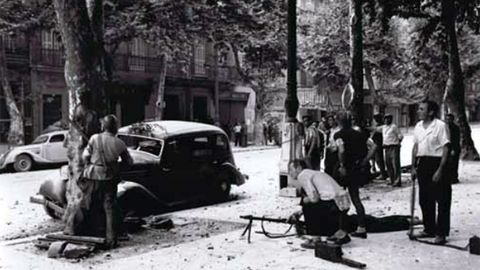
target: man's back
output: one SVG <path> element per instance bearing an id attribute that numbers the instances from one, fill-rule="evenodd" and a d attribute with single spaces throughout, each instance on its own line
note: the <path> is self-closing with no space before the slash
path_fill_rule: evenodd
<path id="1" fill-rule="evenodd" d="M 110 133 L 105 132 L 93 135 L 90 140 L 89 146 L 91 144 L 94 149 L 91 149 L 91 156 L 90 160 L 92 164 L 103 165 L 107 165 L 103 163 L 107 163 L 116 162 L 121 154 L 128 150 L 127 149 L 125 143 L 121 140 L 116 137 Z M 103 157 L 99 156 L 103 153 Z"/>
<path id="2" fill-rule="evenodd" d="M 367 141 L 368 137 L 363 133 L 352 128 L 346 128 L 348 129 L 343 129 L 336 133 L 334 139 L 342 139 L 344 146 L 345 150 L 346 166 L 349 167 L 364 159 L 368 152 L 367 145 Z"/>

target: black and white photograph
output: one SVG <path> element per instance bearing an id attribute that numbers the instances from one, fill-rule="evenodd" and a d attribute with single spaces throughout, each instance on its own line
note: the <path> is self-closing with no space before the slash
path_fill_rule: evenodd
<path id="1" fill-rule="evenodd" d="M 408 270 L 439 269 L 480 270 L 480 122 L 480 0 L 0 0 L 0 270 L 129 269 L 233 269 L 238 270 L 349 269 Z"/>

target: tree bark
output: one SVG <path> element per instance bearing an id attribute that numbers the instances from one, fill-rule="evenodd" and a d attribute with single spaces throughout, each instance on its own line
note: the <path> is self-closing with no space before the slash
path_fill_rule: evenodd
<path id="1" fill-rule="evenodd" d="M 99 27 L 97 23 L 92 23 L 90 19 L 85 1 L 73 0 L 55 0 L 54 5 L 59 28 L 66 53 L 65 70 L 65 79 L 69 94 L 70 117 L 71 121 L 68 143 L 69 175 L 69 180 L 67 186 L 67 198 L 68 204 L 63 218 L 66 224 L 64 234 L 80 234 L 86 228 L 82 228 L 82 219 L 80 215 L 80 203 L 85 195 L 77 184 L 83 170 L 84 166 L 81 156 L 89 137 L 98 131 L 98 122 L 97 115 L 94 109 L 104 108 L 101 94 L 103 90 L 101 57 L 103 52 L 102 44 L 97 44 L 95 36 L 99 33 L 99 29 L 92 29 L 93 26 Z M 102 1 L 97 0 L 94 6 L 103 6 Z M 98 11 L 92 11 L 91 14 L 103 14 Z"/>
<path id="2" fill-rule="evenodd" d="M 352 117 L 356 119 L 357 124 L 363 126 L 363 104 L 364 100 L 363 85 L 363 49 L 362 26 L 362 0 L 350 0 L 350 14 L 351 18 L 350 25 L 350 42 L 351 72 L 351 83 L 354 90 L 354 95 L 351 108 Z"/>
<path id="3" fill-rule="evenodd" d="M 448 48 L 449 52 L 448 63 L 448 77 L 445 89 L 444 100 L 448 107 L 456 116 L 461 133 L 461 143 L 462 149 L 461 154 L 461 158 L 467 160 L 479 160 L 480 158 L 471 136 L 471 129 L 469 125 L 465 110 L 465 90 L 463 74 L 461 66 L 460 57 L 458 47 L 455 23 L 456 12 L 453 0 L 442 0 L 442 18 L 448 38 Z"/>
<path id="4" fill-rule="evenodd" d="M 167 69 L 168 61 L 168 57 L 166 53 L 162 53 L 160 56 L 160 69 L 158 86 L 157 91 L 156 112 L 156 120 L 163 120 L 164 101 L 165 89 L 165 85 Z"/>
<path id="5" fill-rule="evenodd" d="M 5 102 L 10 119 L 10 125 L 8 137 L 8 143 L 11 145 L 24 145 L 24 129 L 23 118 L 21 113 L 16 103 L 11 87 L 8 77 L 8 73 L 6 60 L 5 49 L 2 38 L 0 38 L 0 74 L 1 86 L 3 90 L 5 98 Z"/>

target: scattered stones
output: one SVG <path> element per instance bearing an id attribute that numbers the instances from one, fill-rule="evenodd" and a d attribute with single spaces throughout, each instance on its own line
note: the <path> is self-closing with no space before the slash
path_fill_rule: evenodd
<path id="1" fill-rule="evenodd" d="M 94 249 L 94 247 L 85 245 L 82 245 L 69 243 L 65 248 L 63 252 L 63 256 L 66 258 L 71 259 L 77 259 L 85 257 L 89 255 Z"/>

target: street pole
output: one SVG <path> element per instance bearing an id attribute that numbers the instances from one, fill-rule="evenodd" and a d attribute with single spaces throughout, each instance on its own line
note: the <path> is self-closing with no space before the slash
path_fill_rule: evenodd
<path id="1" fill-rule="evenodd" d="M 288 187 L 294 187 L 299 188 L 298 181 L 290 177 L 288 173 L 290 162 L 296 159 L 303 159 L 302 151 L 301 134 L 302 128 L 297 119 L 297 115 L 299 104 L 297 93 L 297 50 L 296 27 L 296 10 L 297 0 L 288 0 L 288 15 L 287 26 L 288 32 L 287 36 L 288 42 L 287 65 L 287 95 L 285 101 L 285 109 L 286 113 L 283 133 L 282 134 L 282 150 L 280 166 L 280 189 Z"/>
<path id="2" fill-rule="evenodd" d="M 296 117 L 299 105 L 297 94 L 297 79 L 296 75 L 297 71 L 297 50 L 296 27 L 296 0 L 288 0 L 288 24 L 287 28 L 288 30 L 287 37 L 288 41 L 287 70 L 287 94 L 285 102 L 285 106 L 287 117 L 285 122 L 291 123 L 298 122 Z"/>

